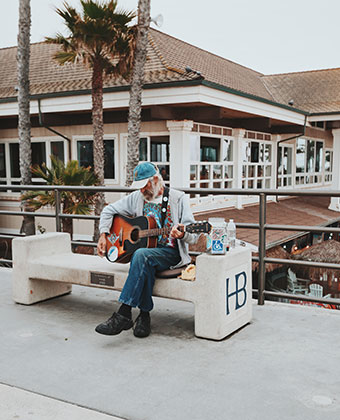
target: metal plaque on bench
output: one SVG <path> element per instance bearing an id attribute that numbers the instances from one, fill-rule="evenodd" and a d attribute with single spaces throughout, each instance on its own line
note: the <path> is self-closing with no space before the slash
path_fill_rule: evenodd
<path id="1" fill-rule="evenodd" d="M 110 274 L 105 274 L 101 273 L 91 272 L 91 278 L 90 283 L 99 285 L 106 286 L 114 287 L 114 275 Z"/>

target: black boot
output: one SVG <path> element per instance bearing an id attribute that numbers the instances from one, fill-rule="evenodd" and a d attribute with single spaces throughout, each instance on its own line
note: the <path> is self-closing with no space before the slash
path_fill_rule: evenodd
<path id="1" fill-rule="evenodd" d="M 151 331 L 150 313 L 148 312 L 143 312 L 141 311 L 135 322 L 134 331 L 134 336 L 136 337 L 143 338 L 149 336 Z"/>
<path id="2" fill-rule="evenodd" d="M 127 330 L 133 327 L 133 323 L 132 319 L 130 319 L 118 313 L 113 313 L 113 315 L 106 321 L 98 325 L 95 329 L 95 331 L 101 334 L 108 335 L 116 335 L 120 333 L 124 330 Z"/>

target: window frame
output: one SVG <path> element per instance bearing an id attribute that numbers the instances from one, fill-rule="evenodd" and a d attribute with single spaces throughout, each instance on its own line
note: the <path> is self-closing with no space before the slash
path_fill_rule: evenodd
<path id="1" fill-rule="evenodd" d="M 119 184 L 119 170 L 118 166 L 119 162 L 119 147 L 118 134 L 104 134 L 103 139 L 104 141 L 109 140 L 114 141 L 114 162 L 115 174 L 114 172 L 115 178 L 104 178 L 104 184 Z M 78 141 L 93 141 L 93 135 L 76 135 L 72 137 L 72 150 L 74 158 L 79 164 L 78 151 Z"/>
<path id="2" fill-rule="evenodd" d="M 21 182 L 21 177 L 12 177 L 11 172 L 12 164 L 11 166 L 10 148 L 10 144 L 19 144 L 19 139 L 17 138 L 0 139 L 0 143 L 5 145 L 5 156 L 6 172 L 6 176 L 0 178 L 0 182 L 4 182 L 9 185 L 13 185 Z M 64 163 L 68 161 L 68 150 L 67 143 L 66 139 L 56 136 L 49 136 L 47 137 L 43 136 L 38 137 L 31 137 L 31 143 L 45 143 L 45 156 L 46 164 L 49 168 L 51 165 L 51 161 L 50 157 L 51 153 L 51 142 L 62 142 L 64 147 Z M 34 178 L 34 183 L 43 183 L 43 178 Z M 19 194 L 18 192 L 13 194 Z"/>

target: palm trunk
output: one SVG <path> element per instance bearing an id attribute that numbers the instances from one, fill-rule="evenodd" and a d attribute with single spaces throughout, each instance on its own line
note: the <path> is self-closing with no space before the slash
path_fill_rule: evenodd
<path id="1" fill-rule="evenodd" d="M 134 63 L 130 93 L 129 108 L 128 130 L 127 149 L 127 158 L 126 181 L 127 186 L 131 185 L 133 178 L 133 169 L 138 164 L 139 158 L 139 137 L 141 121 L 142 95 L 142 90 L 144 78 L 144 70 L 146 59 L 146 54 L 148 42 L 148 33 L 150 22 L 150 0 L 139 0 L 138 5 L 138 24 L 135 59 Z"/>
<path id="2" fill-rule="evenodd" d="M 17 58 L 18 80 L 18 125 L 19 147 L 21 184 L 26 185 L 30 185 L 32 181 L 31 178 L 31 135 L 30 112 L 30 97 L 29 74 L 30 46 L 30 35 L 31 17 L 30 0 L 20 0 L 19 5 L 19 24 L 18 41 Z M 27 235 L 35 235 L 35 222 L 33 216 L 23 216 L 23 222 L 21 230 Z M 25 202 L 21 202 L 25 212 L 29 210 Z"/>
<path id="3" fill-rule="evenodd" d="M 104 133 L 103 120 L 103 71 L 101 68 L 100 64 L 95 62 L 93 67 L 92 84 L 92 112 L 93 134 L 93 149 L 94 171 L 97 176 L 99 181 L 99 185 L 104 185 L 104 144 L 103 137 Z M 105 204 L 104 199 L 104 193 L 98 193 L 95 205 L 95 214 L 99 216 Z M 94 227 L 94 240 L 97 241 L 99 237 L 99 221 L 96 220 Z"/>

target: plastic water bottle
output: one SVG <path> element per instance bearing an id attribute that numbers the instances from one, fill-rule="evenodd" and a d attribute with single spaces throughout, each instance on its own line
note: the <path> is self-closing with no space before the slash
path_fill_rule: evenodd
<path id="1" fill-rule="evenodd" d="M 231 249 L 236 247 L 236 226 L 233 220 L 234 219 L 230 219 L 228 224 L 227 227 L 227 236 L 229 245 Z"/>

